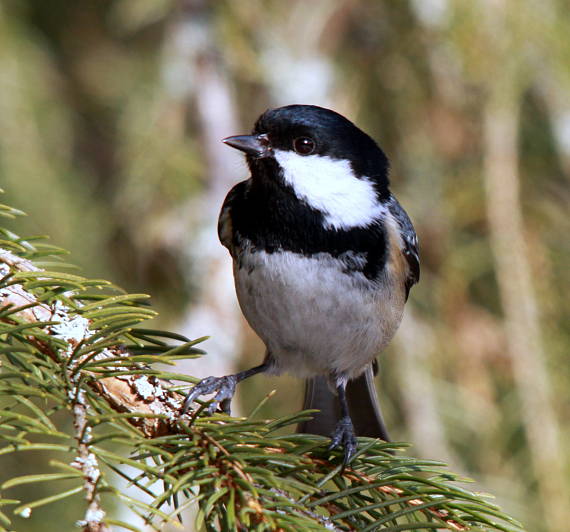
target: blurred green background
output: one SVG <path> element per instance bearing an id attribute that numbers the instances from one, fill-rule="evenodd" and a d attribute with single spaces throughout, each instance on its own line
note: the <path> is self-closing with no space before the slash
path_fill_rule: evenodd
<path id="1" fill-rule="evenodd" d="M 393 438 L 414 442 L 413 454 L 447 461 L 456 470 L 476 479 L 481 490 L 496 494 L 499 503 L 534 532 L 563 532 L 570 521 L 568 423 L 570 419 L 570 310 L 568 288 L 570 277 L 570 11 L 566 0 L 384 0 L 242 1 L 220 0 L 4 0 L 0 2 L 0 185 L 6 192 L 2 200 L 30 214 L 10 224 L 21 235 L 50 235 L 52 243 L 68 248 L 85 275 L 109 279 L 129 290 L 150 293 L 162 316 L 158 325 L 195 337 L 210 335 L 207 358 L 187 364 L 183 370 L 199 376 L 228 372 L 261 361 L 263 347 L 240 317 L 231 283 L 230 258 L 218 243 L 214 224 L 226 191 L 248 174 L 239 156 L 218 141 L 225 136 L 248 132 L 257 116 L 267 108 L 290 103 L 311 103 L 333 108 L 349 117 L 378 140 L 392 160 L 392 187 L 414 221 L 421 242 L 422 280 L 412 293 L 401 330 L 382 358 L 379 388 Z M 257 378 L 241 387 L 239 410 L 247 412 L 275 387 L 279 391 L 261 412 L 266 416 L 285 414 L 301 406 L 300 383 L 290 378 Z M 60 531 L 82 515 L 81 502 L 40 510 L 17 530 Z M 38 456 L 25 463 L 4 462 L 0 480 L 26 468 L 38 473 Z"/>

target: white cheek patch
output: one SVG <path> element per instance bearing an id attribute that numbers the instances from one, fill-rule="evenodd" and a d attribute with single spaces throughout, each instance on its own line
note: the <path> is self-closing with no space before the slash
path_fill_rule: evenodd
<path id="1" fill-rule="evenodd" d="M 283 170 L 284 179 L 293 189 L 297 197 L 307 202 L 311 207 L 322 212 L 328 226 L 340 229 L 345 229 L 353 227 L 366 226 L 379 217 L 386 210 L 377 199 L 376 191 L 371 181 L 365 177 L 356 178 L 348 161 L 333 159 L 327 156 L 312 155 L 303 156 L 291 151 L 274 150 L 275 158 Z"/>

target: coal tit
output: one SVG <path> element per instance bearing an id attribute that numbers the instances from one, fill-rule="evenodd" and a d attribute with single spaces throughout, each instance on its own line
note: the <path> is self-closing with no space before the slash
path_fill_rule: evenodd
<path id="1" fill-rule="evenodd" d="M 208 411 L 213 412 L 219 406 L 228 413 L 237 382 L 260 372 L 276 374 L 287 372 L 306 379 L 305 407 L 319 409 L 320 413 L 299 428 L 305 432 L 332 435 L 331 448 L 343 444 L 345 464 L 356 451 L 356 435 L 388 438 L 376 398 L 372 370 L 376 357 L 392 338 L 399 326 L 410 289 L 419 279 L 418 241 L 409 217 L 389 190 L 389 165 L 387 157 L 373 139 L 340 114 L 328 109 L 307 105 L 291 105 L 266 111 L 257 121 L 251 135 L 224 138 L 226 144 L 245 153 L 251 177 L 233 187 L 227 196 L 220 213 L 218 230 L 220 239 L 232 256 L 236 291 L 243 315 L 268 348 L 262 365 L 233 375 L 205 378 L 189 392 L 184 409 L 201 394 L 216 393 Z"/>

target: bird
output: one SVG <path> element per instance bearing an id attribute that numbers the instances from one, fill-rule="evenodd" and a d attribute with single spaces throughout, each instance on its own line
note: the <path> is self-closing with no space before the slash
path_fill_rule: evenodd
<path id="1" fill-rule="evenodd" d="M 210 415 L 219 408 L 228 414 L 237 383 L 259 373 L 278 375 L 286 373 L 305 379 L 304 408 L 319 411 L 298 427 L 301 432 L 331 437 L 330 450 L 342 446 L 344 450 L 343 463 L 348 464 L 357 450 L 357 436 L 368 436 L 390 441 L 378 401 L 374 381 L 377 357 L 393 337 L 400 324 L 411 287 L 419 281 L 420 265 L 418 240 L 412 222 L 389 188 L 389 161 L 383 150 L 371 137 L 342 115 L 330 109 L 311 105 L 294 104 L 267 110 L 257 120 L 251 134 L 223 138 L 225 144 L 244 153 L 251 176 L 230 189 L 221 208 L 218 225 L 219 239 L 231 254 L 236 293 L 243 315 L 266 346 L 263 363 L 250 369 L 222 377 L 207 377 L 194 386 L 186 396 L 183 412 L 201 395 L 215 394 L 208 408 Z"/>

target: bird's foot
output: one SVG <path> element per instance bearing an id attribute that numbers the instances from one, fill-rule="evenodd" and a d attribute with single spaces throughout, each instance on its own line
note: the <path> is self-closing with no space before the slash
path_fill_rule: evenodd
<path id="1" fill-rule="evenodd" d="M 202 395 L 216 393 L 209 405 L 207 411 L 210 416 L 216 411 L 218 407 L 226 414 L 230 414 L 231 401 L 235 392 L 236 387 L 238 380 L 235 375 L 228 375 L 230 376 L 216 377 L 211 376 L 203 379 L 191 389 L 186 398 L 183 407 L 182 414 L 186 413 L 193 401 Z"/>
<path id="2" fill-rule="evenodd" d="M 357 449 L 357 442 L 352 422 L 350 417 L 343 417 L 338 421 L 335 429 L 331 437 L 331 443 L 328 449 L 332 450 L 342 444 L 344 448 L 344 457 L 343 464 L 347 465 Z"/>

